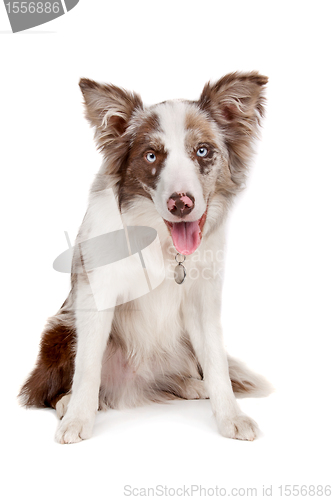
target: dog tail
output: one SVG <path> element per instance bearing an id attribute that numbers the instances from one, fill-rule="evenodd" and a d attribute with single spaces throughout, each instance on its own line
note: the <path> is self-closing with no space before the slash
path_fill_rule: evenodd
<path id="1" fill-rule="evenodd" d="M 265 397 L 274 392 L 274 388 L 263 376 L 253 372 L 242 362 L 228 355 L 229 373 L 234 393 L 237 398 L 254 397 Z"/>
<path id="2" fill-rule="evenodd" d="M 49 319 L 42 335 L 39 354 L 36 365 L 34 369 L 21 389 L 18 396 L 20 404 L 24 406 L 32 406 L 41 408 L 46 407 L 55 407 L 56 403 L 62 395 L 70 391 L 72 384 L 74 369 L 74 364 L 76 340 L 76 334 L 74 324 L 74 314 L 72 310 L 68 308 L 70 300 L 70 295 L 57 314 Z"/>

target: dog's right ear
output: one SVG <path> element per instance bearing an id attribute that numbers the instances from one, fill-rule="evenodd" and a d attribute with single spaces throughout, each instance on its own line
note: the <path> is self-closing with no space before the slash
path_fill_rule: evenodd
<path id="1" fill-rule="evenodd" d="M 79 83 L 84 98 L 86 111 L 86 117 L 92 126 L 96 128 L 96 138 L 100 147 L 103 147 L 103 139 L 111 140 L 122 135 L 125 131 L 131 116 L 136 108 L 143 108 L 141 99 L 137 94 L 128 92 L 115 86 L 106 84 L 101 84 L 86 78 L 82 78 Z"/>

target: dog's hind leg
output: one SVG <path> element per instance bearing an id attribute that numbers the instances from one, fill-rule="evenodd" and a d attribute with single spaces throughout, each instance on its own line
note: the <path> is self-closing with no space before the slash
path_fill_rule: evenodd
<path id="1" fill-rule="evenodd" d="M 228 355 L 229 374 L 233 391 L 236 397 L 236 398 L 257 397 L 266 397 L 274 391 L 273 387 L 263 376 L 252 371 L 242 362 Z M 194 377 L 187 377 L 177 384 L 176 380 L 180 380 L 178 375 L 175 381 L 178 389 L 179 397 L 186 399 L 209 399 L 209 396 L 205 381 Z"/>
<path id="2" fill-rule="evenodd" d="M 262 376 L 252 371 L 242 362 L 228 355 L 228 359 L 229 375 L 233 391 L 237 398 L 256 397 L 266 397 L 274 391 L 273 386 Z M 177 398 L 192 400 L 195 399 L 209 399 L 209 394 L 204 380 L 193 376 L 186 376 L 182 377 L 178 375 L 164 377 L 166 379 L 159 381 L 160 389 L 164 394 L 167 392 Z"/>
<path id="3" fill-rule="evenodd" d="M 20 403 L 26 406 L 45 407 L 55 407 L 61 396 L 69 392 L 71 388 L 74 370 L 74 364 L 76 337 L 73 312 L 62 308 L 55 316 L 49 319 L 41 339 L 40 350 L 36 366 L 21 389 L 19 396 Z"/>
<path id="4" fill-rule="evenodd" d="M 208 399 L 209 397 L 208 391 L 207 391 L 204 380 L 190 377 L 185 380 L 185 381 L 182 398 L 190 400 L 197 399 Z"/>
<path id="5" fill-rule="evenodd" d="M 176 374 L 178 375 L 166 375 L 160 380 L 156 382 L 155 390 L 159 394 L 163 395 L 162 399 L 185 399 L 189 400 L 200 399 L 208 399 L 209 397 L 208 392 L 205 386 L 204 380 L 189 376 L 183 376 Z M 158 396 L 157 398 L 152 398 L 155 400 L 159 400 Z"/>

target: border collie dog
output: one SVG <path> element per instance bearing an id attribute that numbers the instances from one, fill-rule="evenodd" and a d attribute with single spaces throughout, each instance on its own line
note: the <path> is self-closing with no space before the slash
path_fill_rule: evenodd
<path id="1" fill-rule="evenodd" d="M 60 420 L 55 439 L 61 443 L 74 443 L 91 437 L 97 409 L 134 407 L 152 401 L 161 402 L 172 399 L 190 399 L 209 398 L 219 431 L 225 437 L 253 441 L 259 433 L 257 424 L 240 409 L 235 397 L 266 396 L 271 392 L 271 386 L 263 377 L 250 371 L 245 365 L 225 354 L 220 318 L 225 222 L 234 197 L 244 186 L 248 167 L 264 110 L 264 87 L 268 79 L 256 72 L 242 73 L 236 72 L 225 76 L 215 83 L 207 83 L 197 101 L 173 100 L 146 107 L 138 95 L 114 86 L 81 79 L 80 86 L 85 102 L 86 117 L 94 129 L 97 145 L 103 156 L 103 162 L 91 189 L 87 211 L 77 237 L 72 256 L 71 291 L 57 314 L 49 320 L 43 333 L 37 364 L 19 394 L 21 403 L 28 406 L 55 408 Z"/>

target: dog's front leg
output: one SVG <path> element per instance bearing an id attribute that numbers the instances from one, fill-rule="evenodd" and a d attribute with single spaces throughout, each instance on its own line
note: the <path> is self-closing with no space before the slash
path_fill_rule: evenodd
<path id="1" fill-rule="evenodd" d="M 186 311 L 185 320 L 185 326 L 190 336 L 197 357 L 202 367 L 206 388 L 210 398 L 213 411 L 221 434 L 226 437 L 243 440 L 254 440 L 257 436 L 259 431 L 256 423 L 241 411 L 234 395 L 229 375 L 227 356 L 224 346 L 220 318 L 220 295 L 213 283 L 205 282 L 200 285 L 201 291 L 195 290 L 189 297 L 189 304 L 184 307 Z"/>
<path id="2" fill-rule="evenodd" d="M 76 325 L 77 341 L 75 363 L 75 369 L 72 387 L 72 393 L 66 414 L 61 421 L 56 433 L 56 440 L 60 443 L 75 443 L 91 437 L 95 417 L 99 404 L 99 392 L 101 376 L 102 359 L 110 332 L 113 318 L 113 309 L 102 311 L 97 311 L 89 286 L 87 285 L 78 287 L 76 303 Z"/>

